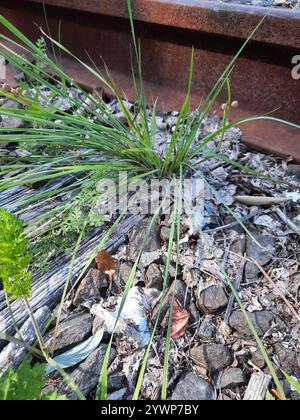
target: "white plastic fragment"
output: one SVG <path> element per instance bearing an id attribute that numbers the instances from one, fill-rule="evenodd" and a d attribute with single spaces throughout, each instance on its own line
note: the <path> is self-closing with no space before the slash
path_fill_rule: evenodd
<path id="1" fill-rule="evenodd" d="M 117 325 L 115 331 L 125 335 L 129 341 L 131 341 L 135 344 L 136 348 L 142 348 L 146 346 L 150 339 L 150 333 L 147 321 L 147 313 L 152 308 L 148 297 L 137 287 L 132 287 L 129 291 L 125 304 L 122 311 Z M 115 311 L 108 311 L 99 304 L 94 305 L 91 309 L 91 314 L 95 315 L 103 320 L 109 333 L 113 332 L 121 302 L 121 298 L 120 297 Z"/>

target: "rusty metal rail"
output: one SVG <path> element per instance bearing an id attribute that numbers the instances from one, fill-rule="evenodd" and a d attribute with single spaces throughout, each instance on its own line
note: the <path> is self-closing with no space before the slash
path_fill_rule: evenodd
<path id="1" fill-rule="evenodd" d="M 264 15 L 268 15 L 264 23 L 238 61 L 232 79 L 233 97 L 239 101 L 241 107 L 232 114 L 233 119 L 267 113 L 279 107 L 274 115 L 300 124 L 300 81 L 292 78 L 292 57 L 300 54 L 300 12 L 219 3 L 214 1 L 188 0 L 133 0 L 134 15 L 138 34 L 142 43 L 144 75 L 149 101 L 158 96 L 160 108 L 167 110 L 178 109 L 184 99 L 191 48 L 195 46 L 195 65 L 193 99 L 194 106 L 206 95 L 248 35 Z M 46 16 L 52 36 L 57 37 L 60 20 L 62 43 L 80 57 L 88 61 L 86 51 L 100 65 L 105 61 L 117 82 L 128 98 L 133 98 L 134 94 L 131 79 L 130 56 L 129 48 L 131 37 L 127 14 L 126 0 L 0 0 L 0 12 L 34 40 L 39 34 L 36 24 L 46 28 L 43 2 L 46 7 Z M 243 126 L 243 140 L 251 146 L 273 153 L 292 157 L 300 162 L 300 136 L 299 131 L 270 122 L 257 122 Z M 72 60 L 64 59 L 64 66 L 80 82 L 88 88 L 99 87 L 97 82 Z M 220 102 L 216 107 L 216 112 L 220 110 Z"/>

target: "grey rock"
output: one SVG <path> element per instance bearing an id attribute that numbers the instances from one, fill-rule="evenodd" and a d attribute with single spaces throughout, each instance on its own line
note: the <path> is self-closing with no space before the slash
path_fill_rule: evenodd
<path id="1" fill-rule="evenodd" d="M 55 353 L 65 351 L 85 340 L 91 334 L 92 330 L 92 318 L 90 314 L 86 313 L 81 313 L 77 314 L 73 314 L 68 318 L 64 321 L 59 324 L 58 331 L 55 342 Z M 52 343 L 53 329 L 44 337 L 47 348 L 51 350 Z"/>
<path id="2" fill-rule="evenodd" d="M 231 364 L 233 360 L 232 354 L 228 347 L 224 345 L 220 344 L 204 344 L 199 346 L 195 347 L 190 351 L 190 355 L 195 363 L 200 366 L 212 373 L 216 372 L 223 369 Z"/>
<path id="3" fill-rule="evenodd" d="M 100 318 L 101 317 L 96 316 L 93 322 L 93 326 L 92 333 L 94 335 L 101 329 L 106 330 L 106 327 L 104 319 Z"/>
<path id="4" fill-rule="evenodd" d="M 119 274 L 120 282 L 122 285 L 126 285 L 127 282 L 131 272 L 133 265 L 133 264 L 129 262 L 125 262 L 119 265 Z"/>
<path id="5" fill-rule="evenodd" d="M 119 263 L 118 267 L 112 277 L 111 286 L 111 291 L 116 294 L 121 293 L 121 292 L 126 284 L 130 276 L 131 271 L 133 266 L 133 264 L 129 262 L 124 262 L 120 264 Z"/>
<path id="6" fill-rule="evenodd" d="M 165 242 L 169 242 L 170 235 L 170 231 L 171 231 L 170 227 L 166 226 L 162 226 L 161 230 L 160 231 L 160 235 L 161 239 Z"/>
<path id="7" fill-rule="evenodd" d="M 287 175 L 295 176 L 295 177 L 300 179 L 300 165 L 298 164 L 289 164 L 287 168 Z M 299 11 L 300 9 L 300 2 L 299 4 Z"/>
<path id="8" fill-rule="evenodd" d="M 57 96 L 59 97 L 54 98 L 54 99 L 52 102 L 52 106 L 58 110 L 65 112 L 69 111 L 71 109 L 72 105 L 72 101 L 67 98 L 66 100 L 64 97 Z"/>
<path id="9" fill-rule="evenodd" d="M 163 274 L 161 268 L 158 264 L 154 263 L 152 263 L 148 268 L 145 276 L 146 286 L 149 288 L 155 288 L 159 290 L 162 290 L 163 286 Z"/>
<path id="10" fill-rule="evenodd" d="M 276 248 L 276 242 L 274 238 L 270 235 L 262 235 L 256 231 L 251 232 L 253 236 L 258 242 L 262 247 L 262 248 L 257 245 L 249 235 L 247 238 L 247 258 L 256 260 L 263 267 L 269 263 L 274 255 Z M 260 273 L 260 271 L 256 265 L 252 263 L 247 262 L 245 269 L 245 282 L 251 282 L 257 279 L 257 278 Z"/>
<path id="11" fill-rule="evenodd" d="M 174 279 L 176 276 L 176 264 L 175 264 L 171 262 L 170 265 L 169 270 L 169 274 L 170 278 Z M 181 273 L 181 268 L 182 267 L 178 266 L 177 271 L 177 279 Z"/>
<path id="12" fill-rule="evenodd" d="M 169 271 L 169 275 L 171 279 L 174 279 L 176 276 L 176 264 L 172 262 L 170 262 Z M 178 266 L 177 273 L 177 277 L 178 279 L 181 274 L 181 266 Z M 163 265 L 166 265 L 167 258 L 163 255 L 162 257 L 162 261 Z M 163 269 L 162 271 L 164 271 Z"/>
<path id="13" fill-rule="evenodd" d="M 209 341 L 215 336 L 216 330 L 216 326 L 213 320 L 212 316 L 208 315 L 206 316 L 205 316 L 201 323 L 197 334 L 199 338 Z"/>
<path id="14" fill-rule="evenodd" d="M 265 360 L 263 356 L 259 350 L 255 350 L 251 355 L 251 359 L 250 359 L 253 364 L 259 368 L 262 369 L 266 366 L 266 364 Z"/>
<path id="15" fill-rule="evenodd" d="M 250 313 L 249 311 L 247 314 L 250 319 L 253 323 L 256 330 L 259 336 L 262 337 L 270 328 L 274 319 L 274 315 L 269 311 L 257 311 Z M 237 310 L 232 313 L 229 319 L 229 325 L 234 329 L 242 336 L 251 336 L 253 335 L 249 326 L 242 312 Z"/>
<path id="16" fill-rule="evenodd" d="M 282 344 L 278 343 L 277 342 L 274 346 L 274 348 L 275 352 L 278 357 L 281 364 L 281 367 L 286 370 L 290 373 L 293 373 L 300 377 L 300 353 L 293 351 L 290 349 L 285 348 Z"/>
<path id="17" fill-rule="evenodd" d="M 219 375 L 218 382 L 218 387 L 223 388 L 234 388 L 240 386 L 242 386 L 246 384 L 246 377 L 242 369 L 233 367 L 230 367 L 227 369 Z"/>
<path id="18" fill-rule="evenodd" d="M 73 305 L 77 307 L 81 304 L 87 302 L 99 302 L 102 296 L 103 290 L 109 286 L 107 280 L 106 275 L 98 270 L 93 268 L 94 269 L 90 269 L 86 276 L 81 282 L 79 286 L 76 291 L 73 301 Z"/>
<path id="19" fill-rule="evenodd" d="M 109 395 L 108 394 L 107 400 L 117 401 L 118 400 L 124 400 L 124 397 L 128 391 L 129 390 L 125 387 L 118 390 L 117 390 Z"/>
<path id="20" fill-rule="evenodd" d="M 127 254 L 131 260 L 135 260 L 137 257 L 146 236 L 147 230 L 152 219 L 143 220 L 133 228 L 131 233 L 129 235 L 129 242 L 127 248 Z M 159 229 L 156 224 L 152 229 L 147 240 L 143 249 L 144 253 L 148 253 L 153 252 L 159 250 L 162 246 L 162 242 L 159 233 Z"/>
<path id="21" fill-rule="evenodd" d="M 20 128 L 24 126 L 25 124 L 24 120 L 14 117 L 10 116 L 2 115 L 2 126 L 6 128 Z M 19 109 L 21 108 L 20 104 L 17 103 L 11 100 L 7 100 L 5 104 L 3 106 L 4 108 Z M 0 110 L 0 116 L 1 114 L 1 108 Z"/>
<path id="22" fill-rule="evenodd" d="M 233 242 L 230 248 L 230 250 L 231 252 L 239 255 L 242 256 L 244 255 L 246 244 L 246 235 L 243 233 L 239 233 L 239 235 Z M 239 228 L 239 225 L 238 226 Z"/>
<path id="23" fill-rule="evenodd" d="M 109 375 L 108 382 L 108 391 L 111 392 L 116 391 L 120 389 L 128 386 L 126 377 L 125 375 L 121 373 L 119 373 L 115 374 Z"/>
<path id="24" fill-rule="evenodd" d="M 176 386 L 172 395 L 171 400 L 215 400 L 215 393 L 213 388 L 208 382 L 194 374 L 195 373 L 190 372 L 180 378 L 179 382 Z"/>
<path id="25" fill-rule="evenodd" d="M 226 308 L 228 303 L 228 299 L 223 287 L 221 286 L 211 286 L 201 292 L 200 296 L 197 296 L 197 303 L 199 308 L 202 312 L 207 313 L 214 314 L 220 312 Z"/>
<path id="26" fill-rule="evenodd" d="M 106 352 L 108 346 L 103 344 L 86 358 L 88 359 L 83 362 L 69 375 L 75 384 L 80 390 L 85 397 L 93 390 L 96 388 Z M 69 386 L 63 379 L 62 381 L 44 389 L 44 392 L 48 392 L 50 390 L 57 390 L 59 394 L 66 395 L 68 399 L 73 400 L 79 399 Z M 116 351 L 112 349 L 110 355 L 109 364 L 112 362 L 116 355 Z"/>

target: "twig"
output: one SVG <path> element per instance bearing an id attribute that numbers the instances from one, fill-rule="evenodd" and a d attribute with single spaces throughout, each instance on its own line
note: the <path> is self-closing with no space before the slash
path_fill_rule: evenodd
<path id="1" fill-rule="evenodd" d="M 275 208 L 275 206 L 273 209 L 282 221 L 287 224 L 290 229 L 295 233 L 300 236 L 300 229 L 285 215 L 279 208 Z"/>
<path id="2" fill-rule="evenodd" d="M 257 211 L 251 212 L 250 214 L 238 221 L 237 220 L 228 224 L 211 229 L 205 229 L 205 233 L 215 232 L 230 228 L 236 226 L 241 224 L 239 223 L 244 223 L 254 217 L 259 213 L 258 209 Z"/>
<path id="3" fill-rule="evenodd" d="M 36 322 L 36 320 L 32 311 L 29 303 L 27 299 L 24 299 L 24 302 L 28 311 L 34 330 L 42 352 L 44 354 L 46 347 L 44 343 L 43 338 L 40 331 L 39 327 Z"/>
<path id="4" fill-rule="evenodd" d="M 257 261 L 253 259 L 253 261 L 258 268 L 267 280 L 271 283 L 273 287 L 277 292 L 289 308 L 295 318 L 296 317 L 300 322 L 300 316 L 294 307 L 287 299 L 281 290 L 271 278 Z"/>

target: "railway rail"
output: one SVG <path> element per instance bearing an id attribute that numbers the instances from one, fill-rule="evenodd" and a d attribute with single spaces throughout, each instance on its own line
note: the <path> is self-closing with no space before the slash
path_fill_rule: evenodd
<path id="1" fill-rule="evenodd" d="M 159 97 L 159 108 L 166 110 L 177 110 L 184 100 L 192 44 L 195 49 L 195 63 L 193 97 L 194 107 L 207 94 L 230 60 L 238 50 L 242 43 L 264 15 L 268 15 L 263 24 L 239 59 L 232 77 L 232 90 L 234 98 L 239 101 L 240 107 L 233 111 L 232 118 L 241 118 L 267 113 L 277 108 L 273 115 L 300 124 L 300 77 L 295 66 L 300 55 L 300 12 L 197 0 L 133 0 L 133 7 L 137 30 L 142 45 L 144 77 L 149 100 Z M 34 40 L 39 36 L 38 25 L 50 30 L 52 36 L 57 37 L 60 26 L 61 42 L 79 57 L 89 62 L 87 52 L 100 67 L 105 60 L 115 80 L 129 99 L 135 98 L 131 78 L 130 51 L 131 34 L 127 14 L 126 0 L 0 0 L 0 12 Z M 270 122 L 261 122 L 243 125 L 243 141 L 253 148 L 279 155 L 290 156 L 300 163 L 300 135 L 298 130 Z M 71 58 L 62 58 L 64 67 L 76 80 L 89 89 L 104 88 Z M 224 96 L 216 106 L 216 112 L 220 111 Z"/>

